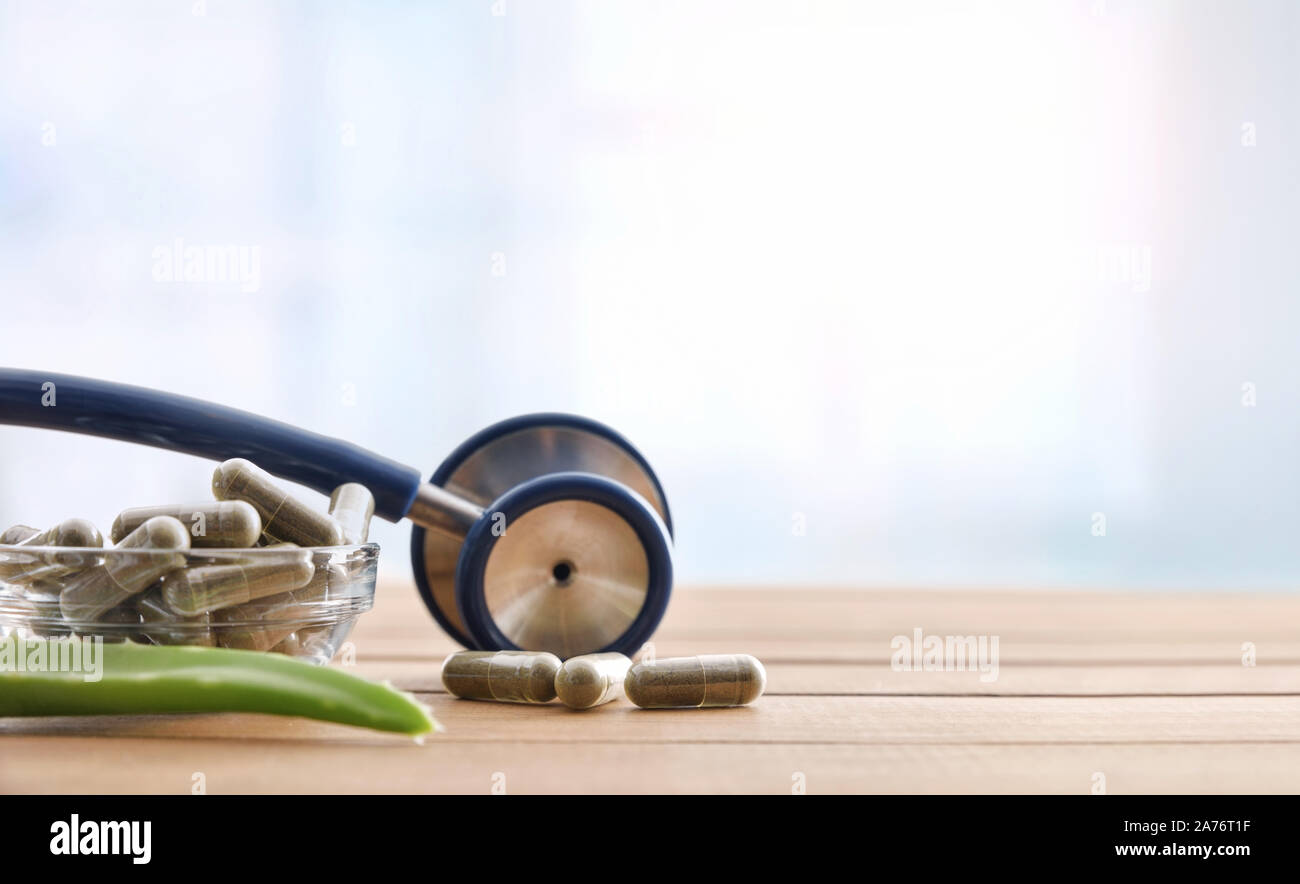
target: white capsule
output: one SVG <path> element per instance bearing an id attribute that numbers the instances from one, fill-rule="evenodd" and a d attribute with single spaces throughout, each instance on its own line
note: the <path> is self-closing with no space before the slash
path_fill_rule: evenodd
<path id="1" fill-rule="evenodd" d="M 374 497 L 366 487 L 358 483 L 346 483 L 335 488 L 330 498 L 329 513 L 342 527 L 345 544 L 363 544 L 367 541 L 369 524 L 374 512 Z"/>

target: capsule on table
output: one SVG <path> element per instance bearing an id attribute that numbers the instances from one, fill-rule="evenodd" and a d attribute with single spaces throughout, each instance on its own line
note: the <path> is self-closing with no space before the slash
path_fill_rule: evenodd
<path id="1" fill-rule="evenodd" d="M 212 487 L 215 496 L 220 500 L 241 500 L 253 505 L 262 520 L 262 532 L 273 540 L 290 542 L 303 546 L 335 546 L 343 544 L 343 529 L 331 516 L 320 513 L 294 498 L 278 486 L 270 475 L 246 459 L 236 458 L 221 463 L 214 472 Z"/>
<path id="2" fill-rule="evenodd" d="M 441 672 L 442 682 L 449 693 L 460 698 L 536 704 L 546 703 L 556 697 L 555 677 L 561 666 L 559 658 L 548 652 L 512 651 L 460 651 L 446 657 Z"/>
<path id="3" fill-rule="evenodd" d="M 166 505 L 130 508 L 123 511 L 118 515 L 111 529 L 111 539 L 115 544 L 150 518 L 157 516 L 170 516 L 182 522 L 191 534 L 191 547 L 251 547 L 257 542 L 262 530 L 261 518 L 253 505 L 241 500 L 231 501 L 203 502 L 189 505 Z"/>
<path id="4" fill-rule="evenodd" d="M 643 708 L 742 706 L 751 703 L 763 693 L 766 685 L 766 673 L 760 661 L 749 655 L 704 655 L 692 657 L 670 658 L 635 664 L 627 672 L 624 686 L 626 695 L 631 702 Z"/>
<path id="5" fill-rule="evenodd" d="M 66 619 L 74 622 L 95 620 L 114 607 L 149 586 L 168 572 L 184 566 L 190 536 L 184 525 L 176 519 L 168 516 L 158 516 L 147 521 L 121 541 L 113 552 L 122 551 L 121 555 L 110 553 L 103 562 L 70 579 L 65 585 L 60 596 L 60 607 Z"/>
<path id="6" fill-rule="evenodd" d="M 613 701 L 624 693 L 624 680 L 631 663 L 630 659 L 621 653 L 597 653 L 572 657 L 564 662 L 555 677 L 555 691 L 558 698 L 565 705 L 574 709 L 587 709 Z"/>
<path id="7" fill-rule="evenodd" d="M 366 543 L 369 525 L 374 509 L 374 497 L 366 486 L 356 483 L 347 483 L 336 487 L 331 495 L 328 514 L 337 521 L 342 529 L 345 543 L 352 545 Z"/>
<path id="8" fill-rule="evenodd" d="M 56 577 L 73 571 L 88 563 L 75 553 L 46 553 L 14 551 L 5 555 L 6 561 L 0 563 L 0 579 L 15 584 L 23 584 Z M 16 545 L 35 548 L 44 547 L 103 548 L 103 537 L 89 520 L 73 518 L 65 520 L 50 529 L 25 536 Z M 5 533 L 14 532 L 14 537 L 23 534 L 27 526 L 16 526 Z"/>
<path id="9" fill-rule="evenodd" d="M 291 591 L 304 586 L 311 581 L 315 571 L 307 552 L 294 556 L 286 556 L 284 561 L 195 566 L 166 575 L 162 581 L 162 597 L 167 606 L 179 616 L 192 616 L 242 604 L 261 598 Z"/>

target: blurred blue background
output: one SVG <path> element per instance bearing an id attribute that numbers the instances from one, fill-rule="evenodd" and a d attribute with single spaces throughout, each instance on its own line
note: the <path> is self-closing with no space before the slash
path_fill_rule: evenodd
<path id="1" fill-rule="evenodd" d="M 682 583 L 1291 588 L 1300 574 L 1300 406 L 1297 91 L 1300 7 L 1293 3 L 639 2 L 65 2 L 0 2 L 0 363 L 116 379 L 216 400 L 346 438 L 429 471 L 466 435 L 512 413 L 566 409 L 608 422 L 633 439 L 660 472 L 676 517 Z M 185 456 L 52 432 L 0 427 L 0 522 L 45 525 L 74 514 L 108 525 L 120 507 L 206 496 L 211 465 Z M 408 573 L 406 526 L 375 525 L 388 575 Z"/>

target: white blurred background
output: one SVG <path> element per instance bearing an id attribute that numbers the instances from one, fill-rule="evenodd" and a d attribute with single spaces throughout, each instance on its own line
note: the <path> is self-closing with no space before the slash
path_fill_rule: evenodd
<path id="1" fill-rule="evenodd" d="M 513 413 L 558 409 L 590 415 L 625 432 L 657 467 L 675 514 L 681 583 L 1292 589 L 1300 578 L 1300 352 L 1299 5 L 1293 3 L 971 2 L 542 2 L 37 2 L 0 2 L 0 364 L 103 377 L 213 399 L 354 441 L 429 472 L 470 432 Z M 0 522 L 45 525 L 75 514 L 107 526 L 120 507 L 206 496 L 211 465 L 186 456 L 47 431 L 0 427 Z M 165 266 L 179 248 L 239 248 L 241 272 L 186 281 Z M 375 525 L 389 575 L 408 573 L 407 525 Z"/>

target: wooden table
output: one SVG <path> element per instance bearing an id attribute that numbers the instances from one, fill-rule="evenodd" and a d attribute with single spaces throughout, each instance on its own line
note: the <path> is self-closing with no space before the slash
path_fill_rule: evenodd
<path id="1" fill-rule="evenodd" d="M 0 792 L 190 792 L 199 772 L 209 794 L 244 792 L 591 792 L 929 792 L 1235 792 L 1300 791 L 1300 597 L 1288 595 L 789 589 L 679 589 L 654 644 L 658 657 L 715 652 L 752 652 L 768 665 L 768 693 L 751 708 L 645 712 L 622 702 L 587 712 L 453 700 L 440 688 L 440 659 L 455 648 L 425 613 L 411 585 L 381 585 L 378 603 L 355 631 L 356 672 L 418 693 L 447 728 L 421 745 L 406 739 L 310 721 L 253 715 L 0 719 Z M 891 640 L 919 628 L 925 636 L 997 636 L 1000 663 L 996 680 L 982 680 L 978 671 L 899 671 L 891 667 Z M 1243 665 L 1245 643 L 1252 643 L 1256 666 Z"/>

